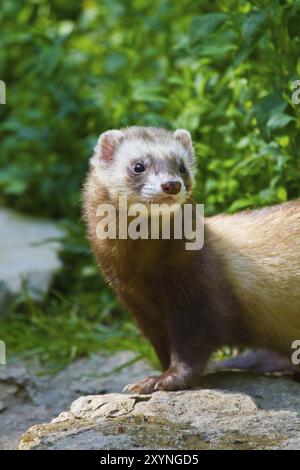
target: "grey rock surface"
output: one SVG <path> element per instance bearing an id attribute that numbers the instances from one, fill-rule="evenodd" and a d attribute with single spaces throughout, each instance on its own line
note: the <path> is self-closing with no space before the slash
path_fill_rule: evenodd
<path id="1" fill-rule="evenodd" d="M 263 377 L 242 373 L 226 372 L 204 377 L 201 389 L 176 392 L 157 392 L 152 395 L 129 395 L 116 393 L 81 396 L 72 403 L 68 411 L 63 412 L 49 423 L 35 425 L 22 435 L 18 449 L 182 449 L 300 449 L 300 384 L 285 378 Z M 126 380 L 132 381 L 129 373 Z"/>
<path id="2" fill-rule="evenodd" d="M 102 354 L 76 361 L 54 376 L 40 376 L 41 369 L 38 363 L 24 363 L 0 367 L 0 449 L 16 449 L 19 443 L 19 449 L 300 449 L 300 384 L 290 379 L 267 377 L 235 372 L 225 372 L 208 375 L 202 379 L 201 388 L 182 392 L 157 392 L 152 395 L 128 395 L 120 393 L 126 384 L 155 373 L 151 366 L 140 360 L 134 361 L 135 353 L 123 352 L 109 357 Z"/>
<path id="3" fill-rule="evenodd" d="M 69 406 L 71 402 L 82 395 L 112 392 L 121 392 L 129 380 L 136 381 L 141 377 L 155 372 L 150 366 L 141 360 L 133 361 L 136 356 L 133 352 L 121 352 L 109 357 L 101 354 L 75 361 L 62 371 L 54 376 L 39 375 L 45 371 L 38 364 L 26 362 L 8 365 L 0 367 L 0 449 L 15 449 L 22 433 L 34 424 L 50 420 Z"/>
<path id="4" fill-rule="evenodd" d="M 48 289 L 54 274 L 60 269 L 61 265 L 58 255 L 59 244 L 56 240 L 62 237 L 63 233 L 59 228 L 56 223 L 50 221 L 37 219 L 18 214 L 13 211 L 1 208 L 0 211 L 0 237 L 1 241 L 0 248 L 0 314 L 10 300 L 22 292 L 24 282 L 29 294 L 34 300 L 41 300 Z"/>

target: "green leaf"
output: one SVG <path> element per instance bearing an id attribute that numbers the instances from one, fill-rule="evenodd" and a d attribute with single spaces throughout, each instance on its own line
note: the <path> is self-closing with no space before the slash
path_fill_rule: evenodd
<path id="1" fill-rule="evenodd" d="M 228 54 L 236 49 L 236 45 L 228 43 L 218 40 L 209 40 L 211 41 L 206 41 L 195 48 L 193 52 L 197 57 L 210 57 L 214 59 L 223 58 L 227 56 Z"/>
<path id="2" fill-rule="evenodd" d="M 118 72 L 126 66 L 127 60 L 126 56 L 124 54 L 118 53 L 110 53 L 107 57 L 105 63 L 105 71 L 110 74 L 114 74 Z"/>
<path id="3" fill-rule="evenodd" d="M 277 195 L 280 201 L 287 201 L 287 195 L 288 197 L 286 189 L 283 187 L 279 187 L 277 193 Z"/>
<path id="4" fill-rule="evenodd" d="M 14 195 L 19 195 L 24 194 L 27 188 L 27 184 L 25 181 L 19 180 L 15 179 L 17 180 L 14 180 L 8 181 L 3 190 L 5 194 Z"/>
<path id="5" fill-rule="evenodd" d="M 195 44 L 203 39 L 208 35 L 214 32 L 223 25 L 225 21 L 229 18 L 229 15 L 222 13 L 211 13 L 207 14 L 204 14 L 200 16 L 194 17 L 191 22 L 189 34 L 191 44 Z"/>
<path id="6" fill-rule="evenodd" d="M 136 81 L 136 85 L 133 91 L 132 96 L 133 101 L 139 102 L 158 103 L 165 103 L 168 101 L 167 100 L 162 94 L 163 91 L 161 87 L 153 85 L 153 86 L 146 83 L 137 83 Z"/>
<path id="7" fill-rule="evenodd" d="M 282 128 L 286 126 L 292 121 L 296 121 L 297 120 L 293 117 L 285 113 L 281 112 L 277 112 L 270 117 L 267 123 L 267 126 L 269 130 L 273 130 Z"/>
<path id="8" fill-rule="evenodd" d="M 275 93 L 268 95 L 257 102 L 253 109 L 254 112 L 257 119 L 258 125 L 261 126 L 265 125 L 272 116 L 276 113 L 280 113 L 284 111 L 287 106 L 287 102 L 283 98 L 281 92 L 275 92 Z"/>
<path id="9" fill-rule="evenodd" d="M 251 207 L 254 203 L 254 200 L 251 198 L 242 198 L 233 202 L 230 206 L 228 210 L 229 213 L 233 213 L 237 211 Z"/>
<path id="10" fill-rule="evenodd" d="M 253 45 L 249 46 L 242 45 L 238 50 L 236 54 L 236 56 L 233 63 L 233 67 L 237 67 L 238 66 L 247 59 L 252 52 L 254 48 L 254 46 Z"/>
<path id="11" fill-rule="evenodd" d="M 268 10 L 263 10 L 261 11 L 253 11 L 248 14 L 242 26 L 242 36 L 244 40 L 248 45 L 253 43 L 257 38 L 262 30 L 266 22 L 268 14 Z"/>

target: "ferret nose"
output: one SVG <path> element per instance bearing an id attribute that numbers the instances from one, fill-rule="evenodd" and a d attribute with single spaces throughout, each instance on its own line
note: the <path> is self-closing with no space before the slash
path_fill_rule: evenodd
<path id="1" fill-rule="evenodd" d="M 178 181 L 168 181 L 168 182 L 161 184 L 161 186 L 164 192 L 168 194 L 178 194 L 180 191 L 181 187 L 181 183 Z"/>

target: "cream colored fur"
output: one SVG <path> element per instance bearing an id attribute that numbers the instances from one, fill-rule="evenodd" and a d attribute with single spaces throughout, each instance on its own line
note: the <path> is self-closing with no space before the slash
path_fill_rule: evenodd
<path id="1" fill-rule="evenodd" d="M 296 339 L 300 339 L 300 200 L 268 208 L 244 212 L 234 215 L 221 215 L 205 219 L 208 228 L 213 249 L 223 263 L 226 275 L 243 309 L 244 319 L 256 336 L 257 340 L 257 346 L 270 347 L 286 354 L 291 354 L 291 343 Z"/>

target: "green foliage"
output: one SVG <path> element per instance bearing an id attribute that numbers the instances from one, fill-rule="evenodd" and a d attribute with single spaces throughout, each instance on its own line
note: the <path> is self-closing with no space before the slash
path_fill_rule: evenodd
<path id="1" fill-rule="evenodd" d="M 134 124 L 164 126 L 171 128 L 185 127 L 191 131 L 196 145 L 199 170 L 197 188 L 197 200 L 205 203 L 207 216 L 226 209 L 231 212 L 252 206 L 262 206 L 299 197 L 300 157 L 299 106 L 291 104 L 292 82 L 300 77 L 300 0 L 221 0 L 217 2 L 185 0 L 178 2 L 167 0 L 2 0 L 0 14 L 1 47 L 0 52 L 0 76 L 7 84 L 7 105 L 0 107 L 0 202 L 21 210 L 66 220 L 69 233 L 65 247 L 65 277 L 60 286 L 65 295 L 91 292 L 100 284 L 84 238 L 82 225 L 77 225 L 80 215 L 80 190 L 93 146 L 102 131 Z M 100 292 L 108 292 L 101 283 Z M 101 299 L 101 309 L 107 304 Z"/>
<path id="2" fill-rule="evenodd" d="M 106 354 L 111 354 L 119 351 L 132 350 L 137 353 L 135 359 L 146 358 L 150 359 L 155 366 L 159 368 L 159 363 L 150 344 L 142 337 L 135 326 L 127 319 L 126 315 L 116 315 L 116 310 L 111 308 L 115 303 L 114 299 L 108 299 L 100 295 L 75 296 L 67 298 L 54 291 L 49 299 L 46 312 L 27 299 L 21 310 L 18 308 L 14 314 L 10 316 L 9 321 L 2 321 L 0 325 L 0 336 L 5 339 L 8 355 L 8 359 L 10 363 L 14 356 L 25 358 L 38 358 L 46 373 L 54 373 L 60 370 L 75 358 L 85 356 L 100 351 Z M 100 311 L 98 303 L 99 299 L 104 307 Z"/>
<path id="3" fill-rule="evenodd" d="M 102 130 L 135 124 L 186 127 L 192 132 L 197 145 L 199 168 L 198 198 L 205 202 L 208 214 L 253 205 L 263 205 L 282 201 L 283 193 L 288 198 L 299 197 L 299 108 L 291 103 L 292 81 L 299 78 L 299 31 L 300 1 L 219 1 L 217 5 L 208 1 L 196 2 L 185 0 L 181 2 L 138 0 L 91 1 L 3 0 L 0 15 L 1 34 L 0 75 L 7 83 L 7 105 L 1 107 L 1 165 L 0 178 L 1 200 L 22 210 L 58 217 L 77 218 L 80 210 L 80 189 L 94 143 Z"/>

